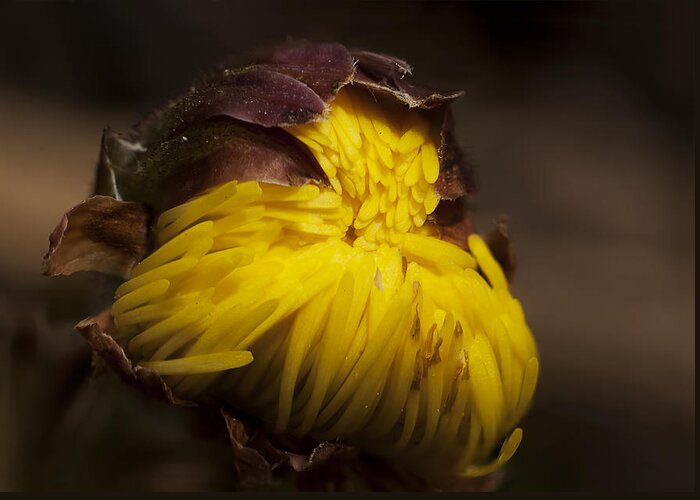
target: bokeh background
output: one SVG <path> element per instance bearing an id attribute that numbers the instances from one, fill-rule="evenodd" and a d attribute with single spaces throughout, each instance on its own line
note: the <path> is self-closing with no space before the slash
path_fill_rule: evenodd
<path id="1" fill-rule="evenodd" d="M 507 214 L 520 265 L 512 288 L 522 301 L 541 350 L 541 383 L 525 426 L 524 442 L 509 466 L 506 490 L 693 490 L 695 485 L 694 212 L 695 207 L 693 58 L 695 9 L 692 1 L 640 2 L 268 2 L 249 2 L 7 2 L 0 10 L 0 490 L 219 490 L 234 487 L 233 466 L 217 420 L 148 400 L 121 385 L 111 373 L 89 379 L 89 352 L 71 326 L 109 298 L 81 291 L 95 288 L 97 275 L 50 279 L 39 275 L 48 235 L 64 211 L 89 195 L 102 128 L 106 125 L 124 131 L 150 109 L 182 90 L 194 76 L 230 55 L 290 36 L 336 41 L 401 56 L 413 64 L 415 76 L 443 88 L 464 88 L 467 95 L 455 105 L 459 138 L 479 172 L 478 225 L 486 231 L 500 215 Z"/>

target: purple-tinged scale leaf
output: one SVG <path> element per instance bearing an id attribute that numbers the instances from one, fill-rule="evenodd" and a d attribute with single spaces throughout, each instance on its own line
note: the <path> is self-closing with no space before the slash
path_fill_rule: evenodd
<path id="1" fill-rule="evenodd" d="M 231 180 L 246 181 L 256 181 L 281 185 L 300 185 L 313 181 L 320 184 L 326 183 L 325 175 L 314 157 L 299 141 L 280 129 L 270 129 L 224 117 L 218 117 L 198 124 L 179 135 L 153 146 L 140 160 L 140 173 L 121 181 L 122 190 L 127 189 L 131 198 L 150 202 L 157 213 L 178 204 L 209 188 Z"/>
<path id="2" fill-rule="evenodd" d="M 464 95 L 464 91 L 439 91 L 425 86 L 417 85 L 404 78 L 410 71 L 410 66 L 403 60 L 382 54 L 356 50 L 350 52 L 357 61 L 357 68 L 353 80 L 353 84 L 373 91 L 377 91 L 388 95 L 412 108 L 431 109 L 449 104 Z"/>
<path id="3" fill-rule="evenodd" d="M 302 82 L 290 76 L 267 69 L 256 68 L 239 73 L 233 73 L 213 82 L 202 90 L 200 94 L 192 97 L 188 104 L 192 107 L 186 111 L 183 118 L 185 122 L 203 120 L 220 115 L 232 117 L 248 123 L 258 124 L 265 127 L 288 126 L 309 122 L 319 118 L 325 111 L 325 103 L 312 89 Z"/>
<path id="4" fill-rule="evenodd" d="M 244 122 L 268 127 L 289 126 L 307 123 L 320 119 L 326 110 L 326 104 L 309 86 L 293 77 L 270 69 L 249 66 L 235 70 L 226 70 L 190 88 L 187 93 L 171 102 L 161 111 L 148 118 L 138 126 L 139 141 L 148 147 L 177 134 L 197 123 L 218 116 L 227 116 Z"/>
<path id="5" fill-rule="evenodd" d="M 335 96 L 339 89 L 352 80 L 354 70 L 353 59 L 350 53 L 343 45 L 336 43 L 314 43 L 301 40 L 299 41 L 288 41 L 262 50 L 255 54 L 252 62 L 266 68 L 295 78 L 304 83 L 326 102 L 330 102 Z"/>
<path id="6" fill-rule="evenodd" d="M 412 74 L 412 68 L 406 61 L 389 55 L 361 50 L 351 50 L 352 56 L 358 60 L 364 72 L 369 76 L 379 81 L 385 80 L 390 76 L 392 82 L 396 78 L 402 78 L 408 74 Z"/>

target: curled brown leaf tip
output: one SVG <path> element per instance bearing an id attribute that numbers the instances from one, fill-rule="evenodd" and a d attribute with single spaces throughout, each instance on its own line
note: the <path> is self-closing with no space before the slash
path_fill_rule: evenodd
<path id="1" fill-rule="evenodd" d="M 284 474 L 292 472 L 298 482 L 306 485 L 306 489 L 318 489 L 319 485 L 328 479 L 329 470 L 333 469 L 335 474 L 340 474 L 339 468 L 340 462 L 347 463 L 357 458 L 358 454 L 357 450 L 337 443 L 325 442 L 317 444 L 309 451 L 309 443 L 294 442 L 279 436 L 267 436 L 261 424 L 251 422 L 246 417 L 239 415 L 229 408 L 221 407 L 221 413 L 225 422 L 232 447 L 234 463 L 241 487 L 248 489 L 257 489 L 270 485 L 273 481 L 273 472 L 278 469 Z M 272 437 L 282 438 L 281 441 L 269 439 Z"/>
<path id="2" fill-rule="evenodd" d="M 463 96 L 464 92 L 460 90 L 441 91 L 412 82 L 409 78 L 405 78 L 411 71 L 411 67 L 403 60 L 383 54 L 359 50 L 355 50 L 350 53 L 357 59 L 357 68 L 353 81 L 355 85 L 386 94 L 411 108 L 428 109 L 437 108 L 448 104 Z"/>
<path id="3" fill-rule="evenodd" d="M 234 465 L 236 469 L 241 487 L 245 489 L 256 489 L 270 485 L 272 481 L 272 467 L 266 458 L 255 448 L 251 444 L 255 431 L 250 425 L 245 423 L 223 407 L 221 413 L 224 419 L 227 429 L 232 448 Z"/>
<path id="4" fill-rule="evenodd" d="M 43 260 L 43 273 L 52 276 L 72 274 L 79 271 L 96 271 L 124 278 L 128 277 L 133 266 L 145 256 L 147 249 L 147 232 L 149 217 L 147 209 L 141 203 L 125 202 L 106 196 L 93 196 L 70 210 L 64 215 L 49 237 L 49 249 Z"/>
<path id="5" fill-rule="evenodd" d="M 97 315 L 85 319 L 76 325 L 75 329 L 84 337 L 95 353 L 101 357 L 124 381 L 150 396 L 174 404 L 184 406 L 195 406 L 197 404 L 175 397 L 170 389 L 157 372 L 138 365 L 133 365 L 124 350 L 112 336 L 116 330 L 110 310 L 107 309 Z"/>

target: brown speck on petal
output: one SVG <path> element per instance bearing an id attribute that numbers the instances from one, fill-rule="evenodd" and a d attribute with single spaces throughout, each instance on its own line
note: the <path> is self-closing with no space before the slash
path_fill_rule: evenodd
<path id="1" fill-rule="evenodd" d="M 127 356 L 124 350 L 112 336 L 116 329 L 109 308 L 97 315 L 85 319 L 76 325 L 75 329 L 84 337 L 95 353 L 101 358 L 127 383 L 135 387 L 150 396 L 174 404 L 184 406 L 197 406 L 194 403 L 175 397 L 160 375 L 154 371 L 140 366 L 134 366 Z"/>
<path id="2" fill-rule="evenodd" d="M 149 215 L 145 206 L 139 203 L 120 201 L 107 196 L 95 196 L 74 207 L 66 213 L 49 237 L 49 249 L 43 260 L 43 273 L 52 276 L 72 274 L 79 271 L 96 271 L 124 278 L 128 277 L 133 266 L 143 258 L 147 251 L 147 231 Z"/>

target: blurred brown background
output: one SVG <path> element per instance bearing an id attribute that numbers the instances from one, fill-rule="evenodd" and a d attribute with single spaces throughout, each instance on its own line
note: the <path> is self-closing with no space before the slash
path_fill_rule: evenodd
<path id="1" fill-rule="evenodd" d="M 48 235 L 64 211 L 88 195 L 103 125 L 124 131 L 154 106 L 183 89 L 195 75 L 228 56 L 290 36 L 336 41 L 401 56 L 414 65 L 414 75 L 444 88 L 464 88 L 468 94 L 455 105 L 459 138 L 479 171 L 478 223 L 485 231 L 500 214 L 508 214 L 519 261 L 513 292 L 521 299 L 541 350 L 542 374 L 535 404 L 525 423 L 524 442 L 509 467 L 507 490 L 691 490 L 695 485 L 694 225 L 693 56 L 695 7 L 691 1 L 649 2 L 346 2 L 336 3 L 172 1 L 87 3 L 77 2 L 8 2 L 0 7 L 0 380 L 0 490 L 225 489 L 233 486 L 233 469 L 219 427 L 187 411 L 148 401 L 120 385 L 111 374 L 86 381 L 89 353 L 71 326 L 109 298 L 79 292 L 100 278 L 86 275 L 50 280 L 39 273 Z"/>

